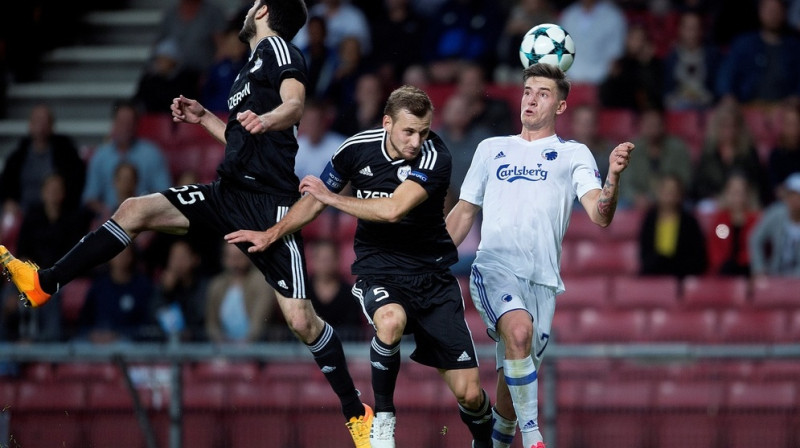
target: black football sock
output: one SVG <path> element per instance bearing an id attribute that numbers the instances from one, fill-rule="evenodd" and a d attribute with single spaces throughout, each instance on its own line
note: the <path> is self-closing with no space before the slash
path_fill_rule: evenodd
<path id="1" fill-rule="evenodd" d="M 115 222 L 110 219 L 100 227 L 84 236 L 73 248 L 50 268 L 39 270 L 39 279 L 42 289 L 46 292 L 52 294 L 65 284 L 93 268 L 110 260 L 125 249 L 132 241 L 125 231 Z"/>
<path id="2" fill-rule="evenodd" d="M 341 402 L 342 410 L 347 420 L 353 417 L 364 415 L 365 409 L 359 397 L 359 393 L 356 389 L 352 379 L 349 373 L 342 344 L 336 333 L 330 325 L 326 323 L 318 339 L 307 345 L 318 365 Z"/>
<path id="3" fill-rule="evenodd" d="M 483 401 L 479 409 L 475 410 L 470 410 L 465 408 L 459 404 L 459 412 L 461 419 L 468 427 L 473 437 L 475 443 L 474 448 L 492 448 L 492 439 L 491 441 L 493 427 L 492 420 L 492 409 L 489 397 L 485 390 L 482 390 L 483 397 Z"/>
<path id="4" fill-rule="evenodd" d="M 393 345 L 386 345 L 375 336 L 372 341 L 370 351 L 370 356 L 372 376 L 372 385 L 375 398 L 375 412 L 388 412 L 395 413 L 396 411 L 393 401 L 393 396 L 401 363 L 400 348 L 400 342 Z"/>

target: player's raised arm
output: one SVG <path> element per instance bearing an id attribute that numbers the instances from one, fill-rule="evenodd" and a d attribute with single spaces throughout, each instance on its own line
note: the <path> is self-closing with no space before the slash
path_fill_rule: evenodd
<path id="1" fill-rule="evenodd" d="M 477 215 L 482 208 L 465 200 L 459 200 L 450 212 L 446 218 L 446 227 L 449 234 L 455 245 L 459 246 L 467 236 L 475 220 Z"/>
<path id="2" fill-rule="evenodd" d="M 295 232 L 303 227 L 317 217 L 324 209 L 326 205 L 316 199 L 311 195 L 306 195 L 293 205 L 285 216 L 274 226 L 264 231 L 246 230 L 240 230 L 227 234 L 224 238 L 227 243 L 249 243 L 253 245 L 247 249 L 251 253 L 264 251 L 272 244 L 287 235 Z"/>
<path id="3" fill-rule="evenodd" d="M 226 124 L 218 117 L 206 109 L 196 100 L 187 98 L 182 95 L 173 99 L 171 106 L 172 117 L 174 122 L 195 124 L 199 124 L 205 128 L 211 135 L 221 143 L 226 144 L 225 132 Z"/>
<path id="4" fill-rule="evenodd" d="M 305 97 L 305 87 L 301 82 L 293 78 L 288 78 L 282 81 L 280 89 L 281 104 L 271 111 L 263 114 L 259 115 L 249 110 L 242 112 L 237 115 L 237 119 L 247 131 L 253 134 L 258 134 L 270 131 L 284 130 L 298 123 L 303 114 Z"/>
<path id="5" fill-rule="evenodd" d="M 308 193 L 327 205 L 332 206 L 344 212 L 363 220 L 379 222 L 398 222 L 414 208 L 428 198 L 428 193 L 421 185 L 412 181 L 404 181 L 396 188 L 390 197 L 363 199 L 340 195 L 329 190 L 319 178 L 312 176 L 307 176 L 300 182 L 300 192 Z"/>
<path id="6" fill-rule="evenodd" d="M 609 171 L 606 181 L 601 190 L 593 190 L 583 195 L 580 199 L 581 203 L 586 210 L 593 222 L 603 227 L 609 226 L 614 216 L 618 201 L 619 185 L 620 175 L 628 165 L 630 156 L 634 148 L 633 144 L 629 142 L 625 142 L 620 144 L 612 150 L 609 159 L 610 164 Z"/>

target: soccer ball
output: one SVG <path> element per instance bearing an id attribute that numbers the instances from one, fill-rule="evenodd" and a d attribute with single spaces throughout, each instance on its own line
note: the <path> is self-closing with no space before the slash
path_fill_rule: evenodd
<path id="1" fill-rule="evenodd" d="M 575 56 L 575 43 L 567 31 L 557 24 L 540 24 L 530 29 L 525 35 L 521 43 L 519 53 L 522 64 L 525 68 L 536 63 L 544 63 L 557 66 L 565 72 L 571 67 Z"/>

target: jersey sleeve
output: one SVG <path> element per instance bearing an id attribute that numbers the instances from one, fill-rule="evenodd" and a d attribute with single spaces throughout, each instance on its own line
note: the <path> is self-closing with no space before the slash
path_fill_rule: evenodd
<path id="1" fill-rule="evenodd" d="M 272 36 L 266 38 L 261 42 L 256 50 L 256 56 L 261 62 L 257 62 L 251 72 L 250 76 L 261 82 L 267 82 L 272 85 L 278 87 L 283 80 L 291 78 L 296 79 L 306 86 L 307 84 L 306 67 L 305 60 L 301 52 L 293 45 L 288 43 L 281 38 L 276 36 Z"/>
<path id="2" fill-rule="evenodd" d="M 430 196 L 437 190 L 443 187 L 446 189 L 449 185 L 452 168 L 452 159 L 450 154 L 443 142 L 439 137 L 426 140 L 423 144 L 419 158 L 409 173 L 407 179 L 415 182 L 422 186 Z"/>
<path id="3" fill-rule="evenodd" d="M 585 145 L 581 145 L 576 151 L 573 159 L 572 174 L 572 182 L 573 188 L 576 193 L 578 199 L 591 190 L 602 188 L 602 183 L 596 161 L 590 150 Z"/>
<path id="4" fill-rule="evenodd" d="M 350 180 L 353 174 L 354 158 L 355 153 L 352 145 L 345 147 L 340 147 L 331 158 L 320 177 L 330 191 L 337 193 L 341 192 Z"/>
<path id="5" fill-rule="evenodd" d="M 477 147 L 470 166 L 461 187 L 459 199 L 463 200 L 472 204 L 483 207 L 483 201 L 487 180 L 487 165 L 486 163 L 487 145 L 486 141 L 482 141 Z"/>

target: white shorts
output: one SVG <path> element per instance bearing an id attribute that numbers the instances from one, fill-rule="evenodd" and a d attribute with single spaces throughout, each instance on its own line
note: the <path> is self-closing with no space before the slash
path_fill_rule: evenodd
<path id="1" fill-rule="evenodd" d="M 556 288 L 542 285 L 517 277 L 512 271 L 498 264 L 477 264 L 472 265 L 470 281 L 470 291 L 475 306 L 487 326 L 489 335 L 496 341 L 496 360 L 498 369 L 502 367 L 505 354 L 505 343 L 496 335 L 496 323 L 501 316 L 509 311 L 522 309 L 527 311 L 532 316 L 534 331 L 531 352 L 535 366 L 538 370 L 545 349 L 549 340 L 555 308 Z"/>

